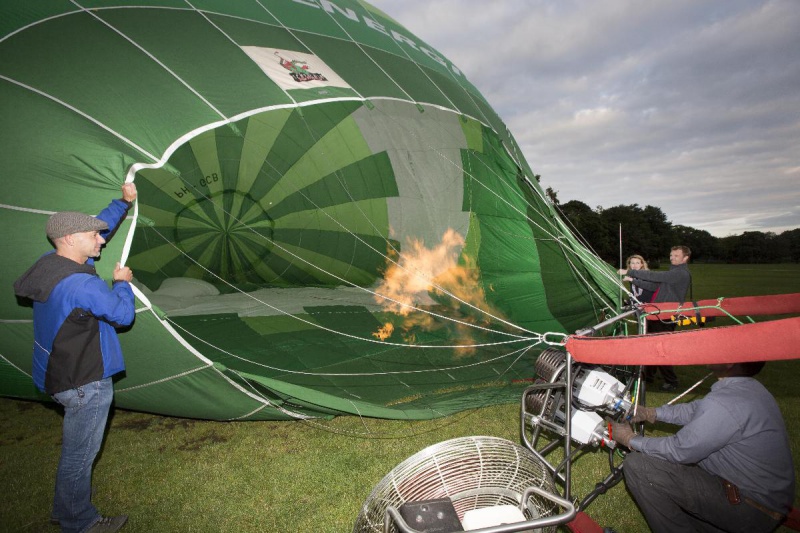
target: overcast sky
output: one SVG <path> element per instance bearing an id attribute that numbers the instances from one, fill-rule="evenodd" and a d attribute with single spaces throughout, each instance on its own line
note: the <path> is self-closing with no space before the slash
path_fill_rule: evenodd
<path id="1" fill-rule="evenodd" d="M 796 0 L 597 0 L 370 0 L 374 4 L 451 60 L 482 93 L 510 128 L 533 171 L 542 175 L 542 185 L 557 190 L 559 201 L 581 200 L 593 208 L 635 203 L 660 207 L 672 223 L 693 226 L 719 237 L 750 231 L 781 231 L 800 227 L 800 2 Z"/>

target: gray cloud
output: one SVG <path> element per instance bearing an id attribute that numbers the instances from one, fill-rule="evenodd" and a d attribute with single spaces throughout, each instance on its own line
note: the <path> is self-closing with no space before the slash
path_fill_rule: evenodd
<path id="1" fill-rule="evenodd" d="M 795 0 L 678 0 L 647 2 L 632 0 L 579 1 L 509 0 L 492 3 L 472 0 L 378 0 L 372 2 L 455 63 L 481 91 L 511 129 L 532 168 L 543 176 L 543 184 L 558 190 L 561 202 L 576 198 L 594 207 L 633 203 L 660 207 L 674 223 L 705 229 L 718 236 L 755 230 L 778 232 L 800 226 L 800 14 Z"/>

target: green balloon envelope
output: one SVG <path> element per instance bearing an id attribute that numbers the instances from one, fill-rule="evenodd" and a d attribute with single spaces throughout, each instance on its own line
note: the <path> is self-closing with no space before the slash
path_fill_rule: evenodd
<path id="1" fill-rule="evenodd" d="M 62 4 L 13 0 L 0 7 L 0 100 L 4 185 L 0 191 L 0 223 L 13 230 L 2 244 L 0 281 L 7 287 L 49 248 L 43 230 L 48 214 L 67 209 L 97 214 L 128 180 L 137 184 L 138 204 L 104 250 L 97 271 L 107 279 L 119 259 L 134 270 L 138 313 L 134 327 L 120 334 L 128 369 L 115 382 L 118 407 L 185 417 L 254 420 L 354 415 L 425 420 L 484 405 L 514 401 L 534 375 L 533 364 L 545 341 L 598 322 L 605 311 L 619 306 L 617 275 L 573 237 L 547 200 L 505 125 L 478 91 L 449 60 L 375 8 L 361 1 L 292 2 L 168 1 Z M 47 400 L 31 383 L 32 310 L 9 290 L 0 294 L 0 395 Z"/>

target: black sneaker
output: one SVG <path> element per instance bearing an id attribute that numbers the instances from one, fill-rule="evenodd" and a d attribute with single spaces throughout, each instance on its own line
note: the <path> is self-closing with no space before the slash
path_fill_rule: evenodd
<path id="1" fill-rule="evenodd" d="M 666 392 L 670 392 L 674 391 L 678 389 L 678 384 L 676 383 L 670 383 L 666 382 L 662 385 L 661 390 Z"/>
<path id="2" fill-rule="evenodd" d="M 124 526 L 128 519 L 127 515 L 118 515 L 120 516 L 102 517 L 89 528 L 85 533 L 112 533 L 117 531 Z"/>

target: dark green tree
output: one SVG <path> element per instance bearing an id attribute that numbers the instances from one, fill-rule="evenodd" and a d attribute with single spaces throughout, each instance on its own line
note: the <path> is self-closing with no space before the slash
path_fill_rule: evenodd
<path id="1" fill-rule="evenodd" d="M 692 251 L 692 261 L 718 261 L 722 260 L 721 253 L 720 239 L 713 236 L 707 231 L 681 225 L 674 225 L 673 229 L 675 237 L 675 244 L 682 244 L 688 246 Z"/>
<path id="2" fill-rule="evenodd" d="M 800 262 L 800 228 L 785 231 L 776 237 L 777 245 L 780 252 L 780 257 L 779 261 L 784 262 Z"/>
<path id="3" fill-rule="evenodd" d="M 724 262 L 731 263 L 736 263 L 741 262 L 737 255 L 737 250 L 740 236 L 736 235 L 729 235 L 718 240 L 717 247 L 719 255 L 719 259 Z"/>
<path id="4" fill-rule="evenodd" d="M 560 206 L 560 210 L 568 222 L 583 239 L 600 257 L 608 261 L 610 256 L 614 256 L 615 242 L 609 237 L 612 233 L 605 224 L 601 216 L 590 208 L 587 204 L 576 200 L 572 200 Z"/>
<path id="5" fill-rule="evenodd" d="M 637 204 L 621 205 L 601 210 L 600 215 L 605 224 L 613 234 L 614 242 L 617 242 L 621 224 L 623 259 L 633 254 L 640 254 L 650 263 L 652 268 L 657 268 L 661 261 L 668 258 L 669 250 L 675 240 L 672 226 L 661 209 L 650 205 L 642 208 Z M 619 249 L 610 257 L 602 257 L 614 264 L 619 263 Z"/>
<path id="6" fill-rule="evenodd" d="M 603 259 L 615 267 L 620 261 L 620 238 L 621 234 L 623 260 L 633 254 L 641 254 L 649 263 L 651 268 L 659 268 L 662 262 L 668 262 L 669 252 L 672 246 L 684 244 L 692 249 L 692 261 L 709 262 L 758 263 L 800 262 L 800 228 L 786 231 L 778 235 L 772 232 L 751 231 L 720 238 L 714 237 L 707 231 L 681 225 L 674 225 L 660 208 L 648 205 L 643 208 L 636 204 L 614 206 L 606 209 L 599 206 L 594 210 L 581 201 L 575 200 L 560 204 L 556 190 L 548 186 L 544 192 L 561 213 L 569 226 Z M 533 175 L 538 183 L 541 175 Z"/>
<path id="7" fill-rule="evenodd" d="M 747 263 L 767 263 L 776 262 L 780 256 L 779 244 L 775 233 L 769 232 L 765 233 L 757 231 L 744 232 L 738 239 L 738 243 L 736 249 L 736 254 L 738 262 Z"/>
<path id="8" fill-rule="evenodd" d="M 557 191 L 555 190 L 551 187 L 547 187 L 545 191 L 545 192 L 547 196 L 552 202 L 555 206 L 559 206 L 559 201 L 557 195 Z"/>

